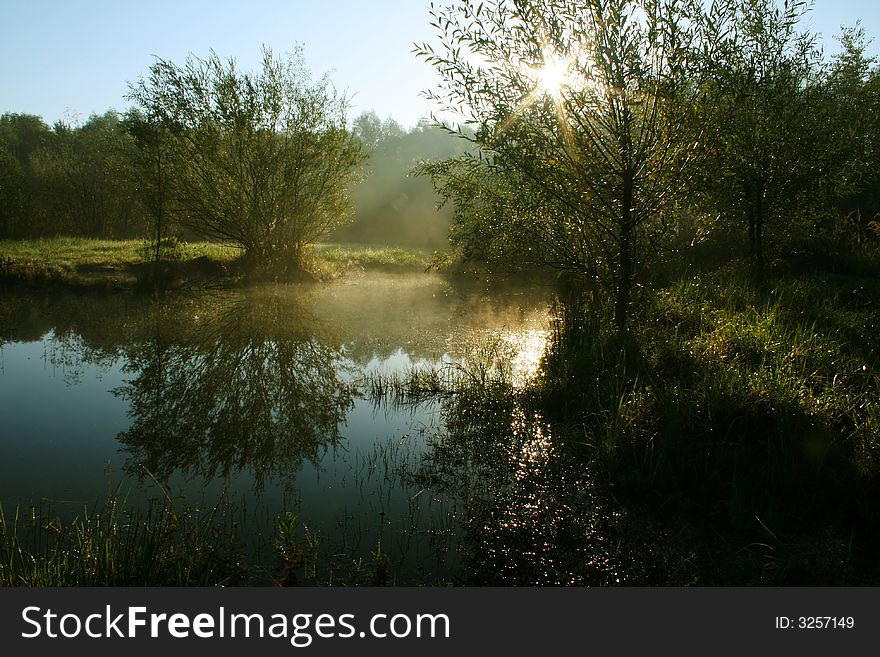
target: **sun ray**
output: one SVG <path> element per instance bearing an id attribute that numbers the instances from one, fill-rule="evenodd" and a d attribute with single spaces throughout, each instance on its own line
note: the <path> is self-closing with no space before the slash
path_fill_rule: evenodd
<path id="1" fill-rule="evenodd" d="M 496 128 L 497 132 L 503 132 L 529 107 L 543 98 L 548 97 L 552 100 L 561 121 L 564 121 L 564 94 L 566 90 L 574 86 L 577 82 L 577 75 L 572 72 L 574 61 L 572 57 L 564 57 L 546 47 L 542 52 L 540 66 L 525 65 L 522 73 L 535 82 L 533 88 L 519 103 L 513 111 Z"/>
<path id="2" fill-rule="evenodd" d="M 536 91 L 541 95 L 545 95 L 555 98 L 560 97 L 566 88 L 570 86 L 573 81 L 571 73 L 572 62 L 570 58 L 563 58 L 553 53 L 546 53 L 543 55 L 544 65 L 534 70 L 536 81 Z"/>

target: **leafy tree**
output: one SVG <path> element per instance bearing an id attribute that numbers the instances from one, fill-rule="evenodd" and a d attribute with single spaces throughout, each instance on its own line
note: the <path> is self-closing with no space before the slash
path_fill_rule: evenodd
<path id="1" fill-rule="evenodd" d="M 54 126 L 51 142 L 33 155 L 34 168 L 39 177 L 46 210 L 55 220 L 54 232 L 83 235 L 94 238 L 124 236 L 139 232 L 141 225 L 129 168 L 128 138 L 115 112 L 110 111 L 101 116 L 93 115 L 83 126 L 73 126 L 60 122 Z"/>
<path id="2" fill-rule="evenodd" d="M 880 209 L 880 129 L 880 74 L 876 59 L 865 54 L 869 42 L 863 29 L 859 25 L 843 29 L 840 36 L 841 50 L 833 59 L 825 84 L 826 97 L 833 106 L 833 120 L 826 129 L 833 131 L 832 141 L 837 167 L 836 205 L 843 218 L 842 224 L 850 240 L 860 244 L 866 242 L 872 235 L 871 228 Z"/>
<path id="3" fill-rule="evenodd" d="M 382 121 L 373 109 L 361 113 L 353 122 L 353 131 L 355 135 L 361 142 L 366 150 L 370 152 L 386 140 L 401 137 L 405 134 L 404 130 L 391 116 Z"/>
<path id="4" fill-rule="evenodd" d="M 168 128 L 163 122 L 157 107 L 150 107 L 147 114 L 138 110 L 130 110 L 124 120 L 125 129 L 132 139 L 135 147 L 131 149 L 131 163 L 141 202 L 153 220 L 154 232 L 154 266 L 158 268 L 160 261 L 163 236 L 167 234 L 169 228 L 167 218 L 169 206 L 173 196 L 173 186 L 174 180 L 172 155 L 174 151 L 169 146 L 171 138 Z"/>
<path id="5" fill-rule="evenodd" d="M 33 164 L 34 154 L 46 147 L 52 138 L 51 130 L 38 116 L 22 114 L 5 114 L 0 117 L 0 235 L 11 237 L 40 234 L 43 228 L 38 181 Z"/>
<path id="6" fill-rule="evenodd" d="M 548 258 L 543 251 L 543 237 L 538 231 L 541 221 L 531 221 L 532 216 L 540 217 L 547 210 L 547 206 L 529 207 L 535 196 L 527 192 L 529 182 L 514 170 L 508 170 L 469 155 L 439 161 L 425 162 L 417 167 L 417 173 L 428 176 L 445 204 L 452 208 L 453 218 L 448 237 L 454 255 L 448 256 L 486 264 L 502 270 L 513 271 L 531 265 L 544 263 Z M 590 262 L 579 262 L 575 252 L 565 261 L 569 266 L 574 264 L 578 273 L 583 274 L 590 266 Z M 596 281 L 596 275 L 593 269 L 586 281 Z M 560 261 L 556 268 L 564 267 Z"/>
<path id="7" fill-rule="evenodd" d="M 214 54 L 205 60 L 190 56 L 182 68 L 162 59 L 152 66 L 148 76 L 131 85 L 129 96 L 147 116 L 152 113 L 170 128 L 172 158 L 181 164 L 175 170 L 177 221 L 215 240 L 240 246 L 261 263 L 284 268 L 301 266 L 304 247 L 343 222 L 350 210 L 347 190 L 364 158 L 362 147 L 347 128 L 345 99 L 336 95 L 326 77 L 312 83 L 299 52 L 282 62 L 265 49 L 259 73 L 241 73 L 233 60 L 225 62 Z"/>
<path id="8" fill-rule="evenodd" d="M 476 128 L 475 142 L 483 150 L 478 160 L 499 175 L 513 172 L 518 203 L 528 210 L 521 218 L 542 260 L 554 268 L 576 272 L 612 293 L 616 327 L 624 332 L 636 276 L 665 228 L 665 221 L 705 154 L 710 124 L 705 120 L 708 68 L 705 64 L 724 37 L 724 13 L 715 6 L 707 16 L 700 2 L 663 0 L 495 0 L 479 3 L 468 1 L 431 9 L 440 44 L 419 46 L 416 52 L 435 67 L 443 81 L 434 96 L 446 111 L 462 116 Z"/>
<path id="9" fill-rule="evenodd" d="M 815 35 L 799 31 L 800 22 L 806 10 L 806 3 L 788 0 L 780 7 L 775 0 L 733 0 L 734 47 L 728 52 L 719 70 L 717 94 L 723 101 L 721 132 L 715 153 L 706 172 L 715 179 L 709 187 L 716 209 L 733 221 L 745 220 L 748 232 L 749 248 L 757 276 L 761 276 L 765 266 L 765 238 L 768 227 L 779 224 L 784 217 L 803 215 L 815 207 L 832 171 L 829 146 L 829 105 L 824 102 L 820 58 Z"/>
<path id="10" fill-rule="evenodd" d="M 0 235 L 7 237 L 16 237 L 20 235 L 26 214 L 24 207 L 26 196 L 26 177 L 21 163 L 10 153 L 4 149 L 0 151 Z"/>
<path id="11" fill-rule="evenodd" d="M 51 130 L 39 116 L 13 113 L 0 116 L 0 145 L 21 164 L 24 169 L 28 167 L 35 152 L 44 147 L 51 141 Z"/>

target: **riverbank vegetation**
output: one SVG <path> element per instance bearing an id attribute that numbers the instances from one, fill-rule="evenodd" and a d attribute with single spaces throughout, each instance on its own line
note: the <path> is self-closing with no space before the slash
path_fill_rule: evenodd
<path id="1" fill-rule="evenodd" d="M 0 507 L 0 586 L 52 587 L 67 586 L 222 586 L 240 583 L 249 575 L 245 568 L 233 513 L 222 504 L 205 510 L 183 507 L 168 500 L 153 502 L 146 509 L 130 506 L 118 486 L 106 499 L 72 519 L 65 520 L 56 515 L 48 504 L 5 511 Z"/>
<path id="2" fill-rule="evenodd" d="M 805 3 L 729 0 L 710 4 L 645 1 L 571 2 L 550 0 L 527 3 L 469 3 L 436 7 L 432 14 L 439 42 L 418 48 L 418 54 L 436 68 L 442 82 L 433 95 L 443 107 L 466 117 L 470 132 L 459 130 L 461 137 L 472 142 L 477 152 L 420 167 L 457 212 L 450 237 L 461 257 L 493 262 L 501 266 L 546 267 L 575 282 L 595 305 L 613 305 L 617 331 L 625 333 L 635 290 L 650 284 L 657 270 L 683 269 L 692 253 L 727 237 L 722 249 L 747 254 L 758 282 L 772 259 L 806 249 L 816 253 L 874 247 L 877 239 L 874 148 L 878 132 L 874 118 L 880 81 L 863 31 L 844 28 L 840 53 L 830 62 L 822 61 L 815 35 L 802 31 Z"/>
<path id="3" fill-rule="evenodd" d="M 441 400 L 445 430 L 433 437 L 431 451 L 407 477 L 462 502 L 465 531 L 462 582 L 484 585 L 844 585 L 874 583 L 879 574 L 873 557 L 880 542 L 880 525 L 871 501 L 878 494 L 878 343 L 880 278 L 838 273 L 779 275 L 769 289 L 755 289 L 749 267 L 735 263 L 714 272 L 672 280 L 639 305 L 632 332 L 621 339 L 612 318 L 571 303 L 557 305 L 539 373 L 524 384 L 515 378 L 509 352 L 495 348 L 474 355 L 465 367 L 458 363 L 396 375 L 372 375 L 367 391 L 379 404 L 417 405 L 429 399 Z"/>
<path id="4" fill-rule="evenodd" d="M 70 237 L 57 237 L 33 240 L 0 240 L 0 283 L 51 284 L 80 289 L 153 289 L 155 265 L 152 261 L 154 245 L 147 240 L 98 240 Z M 305 280 L 325 280 L 351 272 L 374 269 L 404 272 L 423 272 L 431 266 L 435 254 L 428 249 L 323 243 L 309 246 L 303 254 Z M 161 242 L 163 285 L 167 288 L 201 282 L 227 285 L 256 280 L 240 249 L 203 242 L 190 243 L 169 239 Z"/>
<path id="5" fill-rule="evenodd" d="M 474 500 L 474 583 L 555 583 L 866 583 L 878 575 L 870 557 L 880 543 L 876 515 L 870 506 L 878 484 L 877 298 L 880 273 L 876 163 L 880 77 L 862 30 L 843 28 L 840 54 L 825 62 L 813 34 L 804 30 L 805 3 L 732 0 L 710 4 L 653 0 L 497 2 L 436 5 L 431 12 L 438 39 L 417 49 L 443 80 L 433 97 L 448 111 L 466 116 L 477 153 L 423 165 L 421 169 L 456 210 L 450 237 L 459 257 L 502 269 L 548 268 L 562 281 L 540 374 L 524 389 L 486 384 L 487 397 L 470 393 L 466 378 L 445 387 L 448 431 L 424 474 L 456 486 L 449 468 L 486 473 L 494 493 Z M 416 398 L 422 382 L 443 383 L 423 373 L 385 389 Z M 492 572 L 492 558 L 513 559 L 510 571 Z"/>
<path id="6" fill-rule="evenodd" d="M 451 212 L 438 212 L 434 193 L 427 179 L 408 176 L 411 169 L 421 158 L 448 157 L 462 152 L 460 142 L 425 120 L 409 130 L 366 111 L 349 125 L 347 99 L 334 91 L 327 77 L 313 81 L 298 52 L 283 60 L 265 50 L 260 71 L 244 72 L 213 54 L 205 60 L 192 56 L 181 65 L 159 59 L 144 76 L 129 85 L 133 109 L 121 114 L 112 110 L 78 125 L 61 122 L 49 127 L 37 116 L 7 113 L 0 118 L 0 239 L 4 239 L 6 279 L 58 279 L 39 270 L 29 276 L 18 267 L 16 253 L 31 246 L 14 247 L 10 241 L 74 237 L 96 240 L 144 240 L 150 243 L 139 248 L 140 284 L 164 289 L 181 271 L 181 262 L 198 258 L 183 242 L 207 242 L 212 251 L 238 254 L 234 275 L 245 273 L 259 279 L 323 276 L 331 263 L 316 260 L 312 246 L 320 241 L 385 246 L 390 243 L 409 248 L 443 248 Z M 68 264 L 86 269 L 101 264 L 85 251 L 81 262 Z M 201 264 L 221 275 L 216 264 L 228 264 L 229 257 L 211 258 Z M 395 263 L 373 253 L 368 260 L 382 265 Z M 135 258 L 126 255 L 125 265 L 136 266 Z M 130 254 L 133 244 L 117 249 Z M 400 261 L 402 251 L 389 260 Z"/>

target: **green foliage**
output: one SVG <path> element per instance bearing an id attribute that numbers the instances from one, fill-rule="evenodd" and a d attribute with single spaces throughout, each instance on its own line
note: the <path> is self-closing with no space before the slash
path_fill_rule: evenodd
<path id="1" fill-rule="evenodd" d="M 347 191 L 363 158 L 361 145 L 346 127 L 346 99 L 337 97 L 326 77 L 312 83 L 298 52 L 286 60 L 278 60 L 266 48 L 259 73 L 240 73 L 232 59 L 226 63 L 214 54 L 205 60 L 190 57 L 182 67 L 161 59 L 151 67 L 149 75 L 130 87 L 130 97 L 147 117 L 155 116 L 170 137 L 167 144 L 173 168 L 174 194 L 179 210 L 176 221 L 214 240 L 242 247 L 260 266 L 299 269 L 304 245 L 314 242 L 345 220 L 350 208 Z"/>
<path id="2" fill-rule="evenodd" d="M 464 3 L 432 9 L 432 23 L 439 35 L 439 45 L 424 44 L 416 52 L 436 68 L 444 82 L 434 97 L 477 129 L 474 140 L 485 156 L 476 161 L 490 170 L 493 177 L 512 176 L 500 212 L 516 207 L 538 257 L 553 268 L 573 271 L 601 286 L 614 298 L 616 325 L 623 331 L 639 265 L 664 230 L 669 213 L 705 154 L 704 99 L 709 68 L 703 64 L 724 39 L 724 15 L 705 15 L 700 3 L 617 0 L 609 2 L 546 0 L 533 3 L 499 2 Z M 433 170 L 434 177 L 446 177 L 441 190 L 464 180 L 465 188 L 452 192 L 456 200 L 464 197 L 476 178 L 457 176 L 461 169 Z"/>
<path id="3" fill-rule="evenodd" d="M 835 57 L 829 69 L 826 85 L 829 96 L 833 104 L 836 154 L 839 173 L 833 201 L 837 211 L 837 220 L 831 228 L 846 241 L 850 249 L 858 250 L 876 243 L 879 235 L 876 221 L 880 208 L 880 196 L 877 191 L 880 186 L 880 150 L 877 143 L 880 138 L 880 114 L 876 111 L 880 104 L 880 72 L 877 68 L 877 59 L 866 54 L 869 41 L 863 29 L 857 26 L 843 29 L 840 38 L 842 50 Z"/>
<path id="4" fill-rule="evenodd" d="M 352 223 L 341 228 L 332 235 L 332 240 L 368 244 L 391 244 L 399 246 L 436 247 L 445 245 L 451 217 L 449 208 L 437 209 L 438 200 L 428 180 L 410 174 L 414 167 L 423 161 L 440 160 L 454 156 L 466 149 L 469 144 L 422 120 L 410 131 L 405 131 L 391 118 L 381 122 L 374 112 L 367 112 L 355 119 L 354 133 L 371 155 L 364 169 L 364 179 L 351 188 L 354 211 Z"/>
<path id="5" fill-rule="evenodd" d="M 92 116 L 82 125 L 69 125 L 59 122 L 51 130 L 37 117 L 11 114 L 0 117 L 0 194 L 3 202 L 0 212 L 0 236 L 18 238 L 63 234 L 96 237 L 124 237 L 139 233 L 143 227 L 143 218 L 135 198 L 135 182 L 130 174 L 128 153 L 131 144 L 115 112 L 108 112 L 101 116 Z"/>
<path id="6" fill-rule="evenodd" d="M 466 154 L 458 157 L 435 162 L 424 162 L 417 167 L 416 173 L 429 177 L 435 189 L 453 211 L 453 221 L 449 231 L 449 241 L 452 248 L 461 260 L 488 264 L 494 268 L 514 271 L 545 262 L 545 248 L 542 242 L 538 222 L 530 220 L 542 211 L 542 207 L 530 208 L 529 204 L 534 198 L 525 182 L 517 178 L 515 172 L 502 170 L 489 164 L 481 158 Z M 557 268 L 562 269 L 568 266 L 557 262 Z M 575 266 L 575 271 L 581 271 L 581 267 Z"/>
<path id="7" fill-rule="evenodd" d="M 833 151 L 838 135 L 832 120 L 833 110 L 825 94 L 820 58 L 815 35 L 798 30 L 807 6 L 800 2 L 787 2 L 780 8 L 774 0 L 739 0 L 730 3 L 733 28 L 733 43 L 717 63 L 714 94 L 718 101 L 719 135 L 704 175 L 712 207 L 730 222 L 747 225 L 750 250 L 758 275 L 765 269 L 765 238 L 769 228 L 779 233 L 803 231 L 809 223 L 797 221 L 809 217 L 828 197 L 828 190 L 834 186 Z"/>
<path id="8" fill-rule="evenodd" d="M 57 217 L 68 216 L 69 228 L 74 233 L 94 238 L 103 237 L 124 237 L 141 231 L 134 195 L 135 182 L 128 170 L 129 162 L 126 151 L 131 146 L 115 112 L 109 112 L 101 116 L 93 116 L 82 126 L 72 127 L 59 123 L 54 128 L 54 145 L 52 149 L 40 152 L 37 165 L 46 180 L 50 202 L 50 211 Z"/>
<path id="9" fill-rule="evenodd" d="M 297 546 L 297 534 L 298 518 L 296 514 L 288 512 L 278 516 L 276 520 L 275 535 L 275 542 L 274 546 L 277 554 L 285 561 L 293 560 L 299 550 Z"/>
<path id="10" fill-rule="evenodd" d="M 147 114 L 137 110 L 131 110 L 124 118 L 124 129 L 134 142 L 131 152 L 131 167 L 141 203 L 151 217 L 154 228 L 151 253 L 146 254 L 145 260 L 153 260 L 153 272 L 154 282 L 159 283 L 163 240 L 170 232 L 169 217 L 174 199 L 174 185 L 172 153 L 168 146 L 171 139 L 170 131 L 160 115 L 160 107 L 149 107 Z"/>
<path id="11" fill-rule="evenodd" d="M 18 237 L 44 230 L 43 226 L 34 226 L 39 220 L 39 180 L 34 170 L 33 161 L 34 154 L 46 146 L 51 137 L 50 130 L 39 117 L 19 114 L 5 114 L 0 117 L 0 235 L 8 237 Z"/>
<path id="12" fill-rule="evenodd" d="M 0 586 L 52 587 L 67 586 L 226 586 L 242 582 L 246 574 L 241 562 L 241 553 L 235 527 L 228 510 L 221 506 L 203 511 L 191 508 L 177 508 L 169 501 L 153 504 L 144 511 L 129 507 L 118 489 L 103 504 L 66 523 L 59 519 L 46 507 L 18 508 L 8 516 L 0 507 Z"/>

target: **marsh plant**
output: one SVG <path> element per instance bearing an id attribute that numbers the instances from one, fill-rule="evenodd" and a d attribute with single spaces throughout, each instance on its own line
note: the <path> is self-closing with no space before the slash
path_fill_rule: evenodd
<path id="1" fill-rule="evenodd" d="M 58 517 L 48 503 L 0 511 L 0 586 L 52 587 L 67 586 L 221 586 L 239 584 L 247 577 L 234 512 L 222 501 L 213 507 L 202 509 L 175 504 L 171 499 L 161 499 L 145 507 L 130 505 L 120 485 L 101 503 L 68 520 Z"/>

